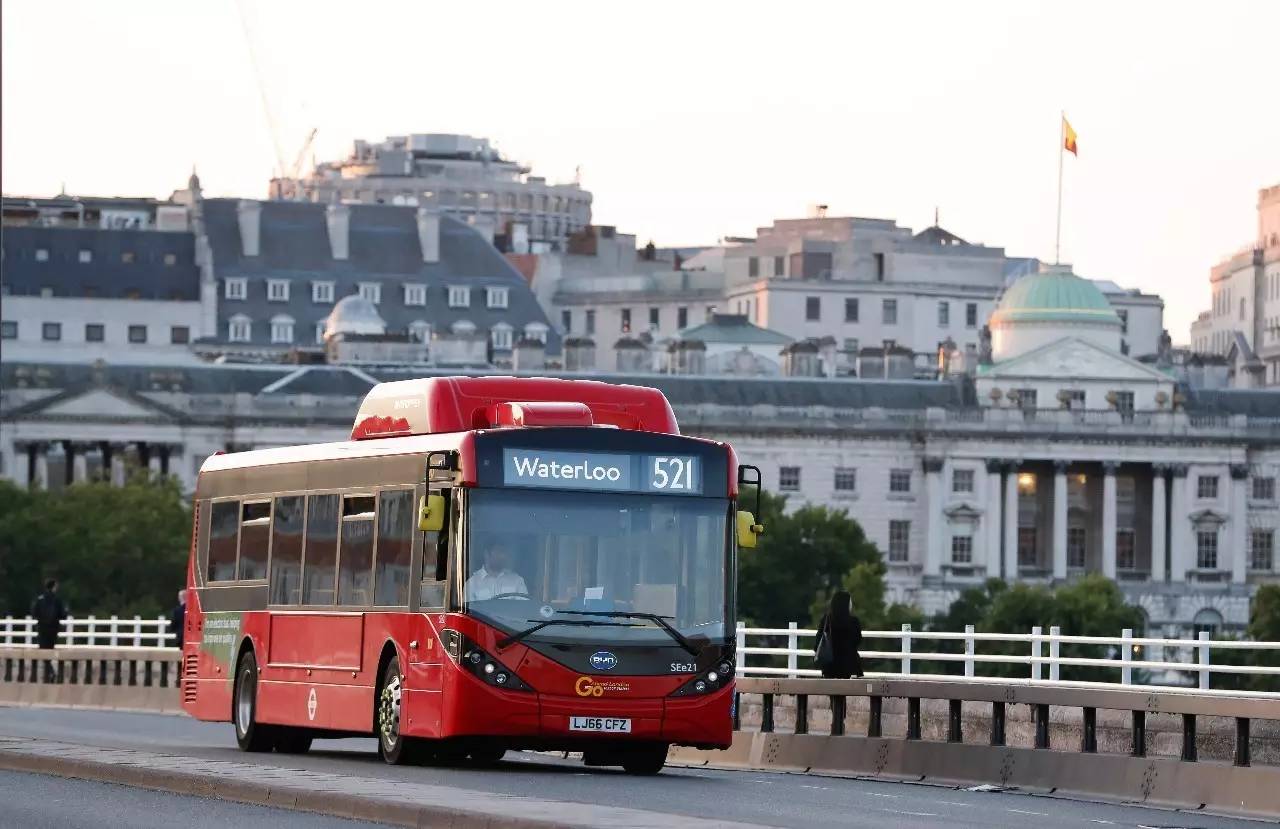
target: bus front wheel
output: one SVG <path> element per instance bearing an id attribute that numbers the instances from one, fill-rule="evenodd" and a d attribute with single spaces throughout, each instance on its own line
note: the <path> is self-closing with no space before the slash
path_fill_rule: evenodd
<path id="1" fill-rule="evenodd" d="M 380 684 L 375 714 L 377 729 L 379 754 L 388 764 L 399 765 L 411 763 L 417 750 L 416 740 L 404 736 L 401 732 L 401 708 L 403 688 L 403 681 L 399 670 L 398 657 L 393 655 L 385 667 Z"/>
<path id="2" fill-rule="evenodd" d="M 270 752 L 274 746 L 274 737 L 271 727 L 256 722 L 257 670 L 256 659 L 252 651 L 247 651 L 238 663 L 232 709 L 237 742 L 241 750 L 248 752 Z"/>
<path id="3" fill-rule="evenodd" d="M 669 747 L 663 743 L 655 746 L 648 746 L 628 750 L 622 760 L 623 769 L 629 774 L 641 776 L 651 776 L 660 773 L 665 764 Z"/>

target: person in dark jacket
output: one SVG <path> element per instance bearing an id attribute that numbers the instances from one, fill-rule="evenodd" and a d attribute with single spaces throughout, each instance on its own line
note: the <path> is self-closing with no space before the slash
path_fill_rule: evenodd
<path id="1" fill-rule="evenodd" d="M 45 581 L 45 590 L 38 595 L 31 605 L 30 614 L 35 620 L 37 635 L 37 644 L 40 649 L 52 649 L 56 646 L 62 620 L 67 616 L 66 606 L 57 595 L 58 582 L 52 578 Z"/>
<path id="2" fill-rule="evenodd" d="M 820 666 L 823 678 L 839 678 L 862 677 L 863 673 L 860 656 L 858 652 L 862 636 L 860 622 L 851 610 L 851 598 L 849 593 L 839 590 L 832 597 L 827 611 L 822 618 L 819 629 L 828 638 L 832 646 L 833 660 L 830 664 Z"/>
<path id="3" fill-rule="evenodd" d="M 178 604 L 171 610 L 169 632 L 174 638 L 176 648 L 181 649 L 184 643 L 184 630 L 187 595 L 187 591 L 185 589 L 177 591 Z"/>

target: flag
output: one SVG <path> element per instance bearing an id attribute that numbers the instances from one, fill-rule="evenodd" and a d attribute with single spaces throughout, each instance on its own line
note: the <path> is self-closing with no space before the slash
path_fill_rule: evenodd
<path id="1" fill-rule="evenodd" d="M 1063 132 L 1063 148 L 1078 157 L 1077 144 L 1077 135 L 1075 131 L 1064 117 L 1062 118 Z"/>

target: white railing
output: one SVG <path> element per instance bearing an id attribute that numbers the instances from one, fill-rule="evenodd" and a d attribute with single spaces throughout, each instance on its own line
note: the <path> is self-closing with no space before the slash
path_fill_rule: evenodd
<path id="1" fill-rule="evenodd" d="M 891 660 L 899 667 L 897 671 L 867 672 L 867 676 L 945 676 L 953 680 L 958 674 L 932 674 L 919 670 L 921 662 L 963 663 L 963 678 L 974 678 L 979 665 L 1023 665 L 1028 669 L 1022 681 L 1059 683 L 1062 665 L 1114 669 L 1119 681 L 1090 684 L 1155 687 L 1194 687 L 1211 691 L 1211 676 L 1216 673 L 1252 677 L 1280 677 L 1280 667 L 1213 663 L 1211 651 L 1242 650 L 1280 651 L 1280 642 L 1212 640 L 1205 631 L 1195 639 L 1136 637 L 1131 629 L 1125 629 L 1119 637 L 1064 636 L 1058 627 L 1051 627 L 1046 635 L 1041 627 L 1033 627 L 1029 634 L 976 633 L 972 624 L 962 632 L 937 632 L 915 631 L 906 623 L 897 631 L 863 631 L 862 660 Z M 737 632 L 738 676 L 820 677 L 813 660 L 817 631 L 791 623 L 785 628 L 749 628 L 739 622 Z M 1061 655 L 1062 645 L 1094 645 L 1108 650 L 1105 658 Z M 978 653 L 981 643 L 1022 644 L 1026 653 L 1005 654 Z M 963 653 L 943 653 L 927 650 L 935 642 L 963 642 Z M 894 650 L 870 649 L 867 641 L 897 643 Z M 1143 650 L 1161 649 L 1161 658 L 1140 658 Z M 1142 682 L 1135 682 L 1135 670 L 1149 672 Z M 762 665 L 758 657 L 767 657 L 774 664 Z"/>
<path id="2" fill-rule="evenodd" d="M 174 645 L 169 629 L 170 623 L 167 617 L 145 618 L 138 616 L 120 618 L 116 616 L 104 617 L 89 616 L 80 618 L 70 617 L 63 619 L 57 643 L 59 647 L 81 646 L 123 648 L 150 648 Z M 37 644 L 36 622 L 32 617 L 7 617 L 0 618 L 0 645 L 35 648 Z"/>

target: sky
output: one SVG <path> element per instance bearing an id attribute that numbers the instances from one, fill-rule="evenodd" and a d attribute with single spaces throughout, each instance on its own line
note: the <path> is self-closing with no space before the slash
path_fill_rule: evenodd
<path id="1" fill-rule="evenodd" d="M 1280 2 L 1090 2 L 750 2 L 442 2 L 241 0 L 5 0 L 3 5 L 0 182 L 6 195 L 166 195 L 184 184 L 194 165 L 209 196 L 263 197 L 280 158 L 291 168 L 312 128 L 318 131 L 306 161 L 345 157 L 353 139 L 421 132 L 454 132 L 490 137 L 502 151 L 556 182 L 580 178 L 594 196 L 593 219 L 662 245 L 710 244 L 826 203 L 830 214 L 890 218 L 918 230 L 932 223 L 936 208 L 943 226 L 970 241 L 1004 247 L 1011 254 L 1053 260 L 1061 111 L 1079 134 L 1079 156 L 1064 158 L 1061 259 L 1085 276 L 1161 294 L 1174 342 L 1187 342 L 1189 324 L 1209 303 L 1208 268 L 1255 239 L 1257 190 L 1280 181 Z"/>

